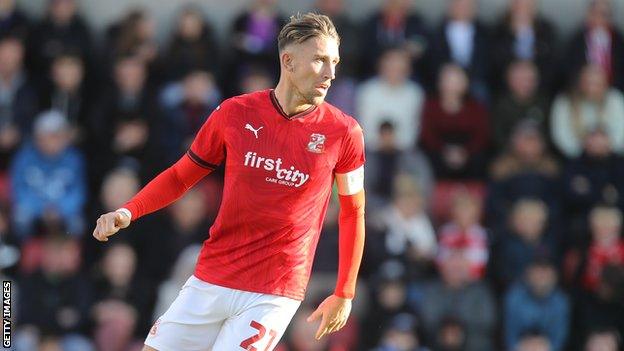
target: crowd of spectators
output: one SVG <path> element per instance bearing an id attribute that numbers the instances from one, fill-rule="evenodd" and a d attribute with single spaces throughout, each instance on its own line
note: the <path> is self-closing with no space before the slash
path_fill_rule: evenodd
<path id="1" fill-rule="evenodd" d="M 412 9 L 410 0 L 385 0 L 359 24 L 350 20 L 343 0 L 317 0 L 312 9 L 331 16 L 341 36 L 341 63 L 327 100 L 355 117 L 364 129 L 366 143 L 367 243 L 353 313 L 344 330 L 314 342 L 315 326 L 304 320 L 334 285 L 338 250 L 337 200 L 330 202 L 307 295 L 277 350 L 284 351 L 374 350 L 379 351 L 617 351 L 623 347 L 624 323 L 624 38 L 612 19 L 612 4 L 607 0 L 588 0 L 584 17 L 571 37 L 564 38 L 552 23 L 537 11 L 537 0 L 511 0 L 494 25 L 479 22 L 477 0 L 447 0 L 444 18 L 432 27 Z M 155 36 L 159 25 L 142 7 L 129 11 L 98 34 L 79 13 L 80 0 L 47 0 L 42 18 L 27 17 L 14 0 L 0 0 L 0 277 L 14 281 L 14 348 L 19 351 L 138 351 L 153 321 L 166 309 L 193 270 L 196 256 L 218 211 L 223 172 L 213 173 L 172 206 L 138 221 L 103 245 L 90 236 L 97 216 L 120 207 L 148 181 L 184 154 L 198 129 L 224 98 L 275 86 L 279 72 L 276 37 L 289 15 L 278 11 L 277 0 L 250 0 L 248 7 L 234 18 L 222 41 L 200 6 L 184 5 L 175 15 L 174 29 L 164 41 Z"/>

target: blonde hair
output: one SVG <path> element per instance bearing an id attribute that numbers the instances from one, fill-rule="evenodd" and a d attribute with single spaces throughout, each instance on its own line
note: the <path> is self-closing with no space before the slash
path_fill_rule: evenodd
<path id="1" fill-rule="evenodd" d="M 333 38 L 340 44 L 340 38 L 333 23 L 329 17 L 325 15 L 310 12 L 303 14 L 298 14 L 291 16 L 289 21 L 281 30 L 278 36 L 278 47 L 280 52 L 287 46 L 293 43 L 302 43 L 311 38 L 323 36 Z"/>
<path id="2" fill-rule="evenodd" d="M 570 95 L 570 102 L 572 118 L 572 124 L 577 138 L 581 139 L 585 137 L 588 130 L 587 126 L 584 125 L 582 115 L 581 106 L 585 98 L 582 86 L 586 75 L 596 72 L 600 72 L 606 76 L 606 74 L 603 69 L 599 66 L 591 64 L 587 64 L 581 69 L 575 86 Z M 606 129 L 607 123 L 607 116 L 605 115 L 606 103 L 606 95 L 608 92 L 608 85 L 603 96 L 598 102 L 597 111 L 599 122 L 599 126 Z"/>
<path id="3" fill-rule="evenodd" d="M 603 223 L 606 221 L 611 220 L 614 224 L 618 226 L 618 227 L 622 225 L 623 216 L 621 211 L 616 207 L 602 205 L 601 207 L 600 205 L 593 208 L 590 212 L 590 222 Z"/>

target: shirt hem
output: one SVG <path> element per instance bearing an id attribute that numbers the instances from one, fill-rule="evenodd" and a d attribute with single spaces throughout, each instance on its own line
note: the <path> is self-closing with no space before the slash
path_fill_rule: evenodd
<path id="1" fill-rule="evenodd" d="M 267 289 L 256 288 L 247 286 L 238 285 L 228 281 L 222 280 L 213 276 L 204 273 L 196 269 L 194 275 L 199 279 L 205 282 L 216 285 L 232 289 L 256 293 L 268 294 L 273 295 L 285 297 L 299 301 L 303 301 L 306 294 L 301 294 L 291 291 L 275 291 Z"/>

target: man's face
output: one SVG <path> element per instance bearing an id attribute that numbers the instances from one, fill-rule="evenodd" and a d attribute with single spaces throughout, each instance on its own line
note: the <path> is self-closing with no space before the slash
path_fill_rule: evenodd
<path id="1" fill-rule="evenodd" d="M 618 240 L 621 229 L 621 224 L 618 215 L 611 210 L 606 210 L 600 209 L 593 212 L 590 216 L 590 227 L 594 243 L 600 245 L 611 245 Z"/>
<path id="2" fill-rule="evenodd" d="M 508 84 L 510 89 L 514 95 L 520 98 L 529 98 L 534 94 L 538 86 L 538 80 L 537 73 L 534 67 L 527 63 L 519 63 L 511 68 L 508 74 Z"/>
<path id="3" fill-rule="evenodd" d="M 57 87 L 63 90 L 72 90 L 78 87 L 83 80 L 84 72 L 83 67 L 81 62 L 72 58 L 61 58 L 54 63 L 52 67 L 52 77 Z"/>
<path id="4" fill-rule="evenodd" d="M 517 15 L 528 15 L 533 16 L 535 12 L 536 4 L 536 0 L 514 0 L 511 5 L 512 12 L 516 14 Z"/>
<path id="5" fill-rule="evenodd" d="M 512 147 L 513 151 L 517 156 L 526 161 L 532 161 L 539 158 L 543 154 L 544 150 L 544 145 L 543 141 L 541 137 L 537 131 L 519 131 L 512 135 Z"/>
<path id="6" fill-rule="evenodd" d="M 184 14 L 183 14 L 179 21 L 178 26 L 178 30 L 183 38 L 196 39 L 200 37 L 202 33 L 203 26 L 202 19 L 198 13 L 190 11 Z"/>
<path id="7" fill-rule="evenodd" d="M 556 274 L 554 270 L 551 266 L 533 266 L 528 269 L 527 274 L 527 280 L 530 288 L 534 294 L 540 297 L 544 297 L 551 293 L 556 286 L 557 278 Z"/>
<path id="8" fill-rule="evenodd" d="M 460 67 L 453 64 L 450 64 L 443 67 L 440 73 L 438 82 L 440 93 L 447 96 L 463 96 L 466 92 L 468 88 L 469 82 L 466 74 Z"/>
<path id="9" fill-rule="evenodd" d="M 476 6 L 474 0 L 455 0 L 451 2 L 449 13 L 451 19 L 458 21 L 470 21 L 475 17 Z"/>
<path id="10" fill-rule="evenodd" d="M 512 213 L 512 224 L 515 232 L 527 241 L 532 242 L 538 241 L 542 235 L 547 220 L 546 215 L 542 209 L 536 204 L 526 204 L 515 209 Z"/>
<path id="11" fill-rule="evenodd" d="M 117 64 L 115 71 L 115 79 L 120 89 L 125 92 L 136 92 L 142 89 L 146 78 L 145 68 L 139 60 L 135 59 L 125 59 Z"/>
<path id="12" fill-rule="evenodd" d="M 287 47 L 282 54 L 290 56 L 282 60 L 286 66 L 285 72 L 295 90 L 297 97 L 307 104 L 320 105 L 324 100 L 332 81 L 335 77 L 336 67 L 340 59 L 337 40 L 326 36 L 317 37 L 311 38 L 300 44 L 293 44 Z"/>
<path id="13" fill-rule="evenodd" d="M 60 131 L 56 132 L 42 133 L 35 134 L 35 141 L 40 151 L 44 154 L 48 156 L 54 156 L 58 155 L 63 152 L 69 143 L 69 139 L 68 135 L 66 131 Z"/>
<path id="14" fill-rule="evenodd" d="M 0 0 L 0 13 L 5 14 L 9 13 L 13 11 L 15 7 L 15 0 Z"/>
<path id="15" fill-rule="evenodd" d="M 23 61 L 24 49 L 22 44 L 16 40 L 8 39 L 0 43 L 0 74 L 7 75 L 13 74 L 20 70 Z"/>
<path id="16" fill-rule="evenodd" d="M 551 351 L 550 342 L 545 337 L 539 336 L 534 336 L 532 337 L 527 337 L 520 341 L 517 347 L 518 351 Z"/>
<path id="17" fill-rule="evenodd" d="M 600 67 L 596 66 L 586 66 L 581 73 L 580 88 L 586 98 L 594 101 L 598 101 L 602 99 L 609 87 L 608 80 L 606 75 L 604 71 Z"/>
<path id="18" fill-rule="evenodd" d="M 396 85 L 403 84 L 408 79 L 411 72 L 410 63 L 410 59 L 406 51 L 399 50 L 393 50 L 383 55 L 379 65 L 380 77 L 392 85 Z"/>
<path id="19" fill-rule="evenodd" d="M 61 23 L 65 23 L 69 22 L 76 12 L 77 8 L 74 0 L 52 0 L 50 10 L 52 18 L 57 22 Z"/>
<path id="20" fill-rule="evenodd" d="M 603 27 L 607 27 L 610 25 L 611 21 L 612 8 L 609 0 L 596 0 L 591 3 L 588 9 L 586 21 L 587 25 L 591 28 Z"/>
<path id="21" fill-rule="evenodd" d="M 618 342 L 616 336 L 612 333 L 607 332 L 603 333 L 593 334 L 587 342 L 585 349 L 587 351 L 616 351 L 618 347 Z"/>
<path id="22" fill-rule="evenodd" d="M 198 104 L 202 104 L 207 96 L 209 96 L 214 87 L 212 77 L 209 73 L 201 71 L 197 71 L 190 74 L 183 80 L 183 90 L 185 98 L 188 102 Z"/>
<path id="23" fill-rule="evenodd" d="M 586 135 L 585 140 L 585 150 L 590 156 L 595 157 L 605 157 L 609 155 L 612 151 L 611 144 L 610 140 L 607 134 L 603 131 L 596 130 Z"/>

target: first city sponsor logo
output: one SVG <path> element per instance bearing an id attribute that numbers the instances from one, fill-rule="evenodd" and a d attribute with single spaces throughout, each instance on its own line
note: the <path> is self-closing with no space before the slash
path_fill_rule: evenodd
<path id="1" fill-rule="evenodd" d="M 2 307 L 3 325 L 3 337 L 2 344 L 5 349 L 11 347 L 11 285 L 11 281 L 3 281 Z"/>

